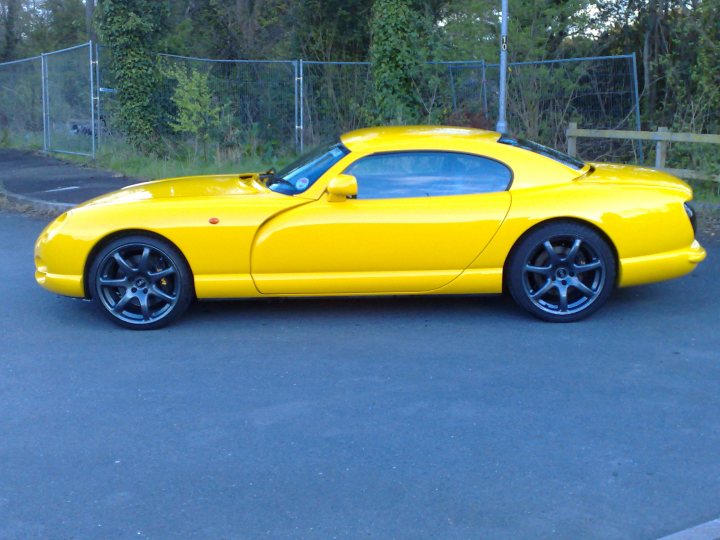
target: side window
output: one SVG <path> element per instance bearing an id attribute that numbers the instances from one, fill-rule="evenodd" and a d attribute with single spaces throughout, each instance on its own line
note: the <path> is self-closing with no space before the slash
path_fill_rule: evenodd
<path id="1" fill-rule="evenodd" d="M 507 189 L 512 179 L 512 174 L 509 168 L 500 162 L 484 157 L 463 153 L 431 151 L 413 151 L 376 154 L 362 158 L 346 169 L 345 173 L 356 177 L 358 184 L 358 199 L 367 199 L 405 198 L 473 194 L 503 191 Z"/>

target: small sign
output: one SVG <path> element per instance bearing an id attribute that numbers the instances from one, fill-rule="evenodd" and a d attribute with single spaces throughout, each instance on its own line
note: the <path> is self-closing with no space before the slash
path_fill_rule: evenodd
<path id="1" fill-rule="evenodd" d="M 501 38 L 501 49 L 502 51 L 506 51 L 508 50 L 507 39 L 507 35 L 502 35 Z"/>

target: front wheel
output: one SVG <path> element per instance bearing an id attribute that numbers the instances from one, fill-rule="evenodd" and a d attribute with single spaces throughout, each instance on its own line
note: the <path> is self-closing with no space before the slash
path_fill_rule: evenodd
<path id="1" fill-rule="evenodd" d="M 574 222 L 553 222 L 539 227 L 521 240 L 512 253 L 508 267 L 507 288 L 516 302 L 535 316 L 550 322 L 573 322 L 589 316 L 606 302 L 615 285 L 617 269 L 614 255 L 607 243 L 599 234 L 589 227 Z"/>
<path id="2" fill-rule="evenodd" d="M 155 329 L 166 325 L 181 315 L 189 306 L 193 298 L 192 275 L 183 257 L 175 247 L 165 241 L 147 236 L 129 236 L 112 241 L 96 255 L 88 276 L 88 285 L 92 292 L 92 298 L 102 312 L 114 322 L 124 327 L 134 329 Z"/>

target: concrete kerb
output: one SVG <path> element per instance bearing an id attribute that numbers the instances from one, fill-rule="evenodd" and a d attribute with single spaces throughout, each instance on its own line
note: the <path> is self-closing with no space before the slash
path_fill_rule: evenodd
<path id="1" fill-rule="evenodd" d="M 0 197 L 12 204 L 20 206 L 19 211 L 29 210 L 48 215 L 58 215 L 76 206 L 75 204 L 67 203 L 46 201 L 12 193 L 6 189 L 4 183 L 0 179 Z"/>

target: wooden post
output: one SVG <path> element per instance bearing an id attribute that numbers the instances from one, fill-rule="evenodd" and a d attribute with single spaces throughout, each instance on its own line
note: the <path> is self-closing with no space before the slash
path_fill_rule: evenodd
<path id="1" fill-rule="evenodd" d="M 667 148 L 668 144 L 667 141 L 662 141 L 658 140 L 656 144 L 656 151 L 655 168 L 661 169 L 665 167 L 666 162 Z M 659 127 L 657 131 L 660 133 L 664 133 L 668 132 L 668 127 Z"/>
<path id="2" fill-rule="evenodd" d="M 570 156 L 577 157 L 577 150 L 576 143 L 577 139 L 574 134 L 577 127 L 577 122 L 570 122 L 567 131 L 566 129 L 567 147 L 567 151 Z"/>

